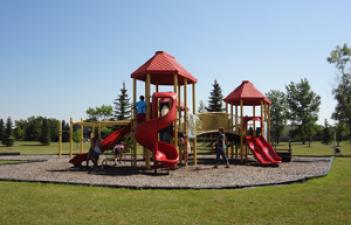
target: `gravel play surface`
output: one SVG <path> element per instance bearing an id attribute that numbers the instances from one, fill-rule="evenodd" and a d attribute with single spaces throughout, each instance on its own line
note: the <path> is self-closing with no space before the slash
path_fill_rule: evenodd
<path id="1" fill-rule="evenodd" d="M 93 171 L 85 166 L 78 168 L 74 168 L 68 163 L 69 159 L 67 156 L 60 159 L 56 156 L 1 156 L 0 160 L 26 160 L 26 163 L 0 165 L 0 180 L 32 181 L 41 182 L 67 183 L 116 187 L 139 188 L 168 188 L 172 189 L 187 188 L 201 189 L 224 188 L 238 188 L 289 183 L 303 181 L 313 177 L 325 176 L 329 171 L 332 162 L 332 158 L 303 157 L 294 157 L 291 163 L 283 163 L 278 167 L 260 167 L 255 163 L 251 163 L 247 165 L 233 165 L 229 168 L 225 168 L 223 164 L 216 169 L 211 165 L 190 166 L 187 168 L 182 168 L 158 175 L 154 175 L 152 171 L 145 172 L 144 170 L 130 168 L 128 163 L 115 167 L 111 165 L 97 171 Z"/>

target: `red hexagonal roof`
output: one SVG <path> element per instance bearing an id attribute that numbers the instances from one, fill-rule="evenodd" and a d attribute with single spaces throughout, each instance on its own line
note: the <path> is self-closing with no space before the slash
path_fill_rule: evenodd
<path id="1" fill-rule="evenodd" d="M 155 55 L 146 62 L 135 71 L 131 75 L 132 78 L 136 78 L 137 80 L 141 80 L 146 81 L 146 75 L 149 74 L 151 75 L 151 84 L 168 85 L 174 85 L 174 74 L 178 74 L 178 80 L 179 84 L 184 84 L 184 79 L 187 79 L 188 84 L 197 83 L 197 79 L 190 74 L 187 70 L 178 63 L 174 57 L 167 53 L 163 51 L 156 51 Z"/>
<path id="2" fill-rule="evenodd" d="M 263 101 L 267 104 L 271 105 L 271 101 L 264 95 L 258 90 L 256 88 L 250 81 L 246 80 L 245 81 L 244 80 L 240 86 L 239 86 L 226 97 L 224 99 L 225 102 L 232 105 L 240 105 L 240 101 L 243 100 L 243 104 L 246 105 L 260 105 L 262 100 Z"/>

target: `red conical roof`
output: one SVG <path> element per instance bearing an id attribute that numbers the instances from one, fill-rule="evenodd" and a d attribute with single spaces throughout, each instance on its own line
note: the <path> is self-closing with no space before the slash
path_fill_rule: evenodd
<path id="1" fill-rule="evenodd" d="M 224 99 L 225 102 L 232 105 L 240 105 L 240 101 L 243 100 L 243 104 L 246 105 L 260 105 L 262 100 L 263 101 L 268 104 L 271 104 L 271 102 L 268 98 L 255 88 L 255 87 L 251 82 L 246 80 L 247 81 L 243 81 L 241 85 L 239 86 L 226 97 Z"/>
<path id="2" fill-rule="evenodd" d="M 183 78 L 187 79 L 188 84 L 197 83 L 197 79 L 191 75 L 188 71 L 179 64 L 174 57 L 167 53 L 163 51 L 157 51 L 154 56 L 141 66 L 135 71 L 131 75 L 131 77 L 136 79 L 146 81 L 146 75 L 149 74 L 151 75 L 151 84 L 168 85 L 174 85 L 174 74 L 178 74 L 178 80 L 179 84 L 183 84 L 184 82 Z"/>

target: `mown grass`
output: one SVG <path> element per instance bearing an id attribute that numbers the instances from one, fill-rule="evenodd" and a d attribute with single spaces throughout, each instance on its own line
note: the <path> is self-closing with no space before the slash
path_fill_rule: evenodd
<path id="1" fill-rule="evenodd" d="M 317 156 L 324 155 L 333 155 L 333 145 L 327 145 L 323 144 L 320 142 L 313 142 L 310 147 L 301 143 L 300 143 L 294 142 L 296 143 L 292 143 L 292 154 L 295 155 L 313 155 Z M 344 155 L 351 155 L 351 146 L 350 142 L 344 141 L 346 142 L 341 142 L 339 149 L 341 150 L 341 154 Z M 288 147 L 288 143 L 281 143 L 278 147 L 277 145 L 278 151 L 280 147 L 281 148 L 287 149 Z"/>
<path id="2" fill-rule="evenodd" d="M 53 142 L 48 145 L 42 145 L 38 142 L 20 141 L 16 141 L 14 146 L 12 147 L 8 147 L 1 145 L 0 146 L 0 153 L 3 152 L 19 152 L 24 155 L 29 154 L 58 154 L 59 148 L 58 149 L 58 144 L 57 142 Z M 79 153 L 80 151 L 80 144 L 78 143 L 73 143 L 73 153 Z M 69 143 L 63 143 L 63 154 L 69 154 Z M 84 148 L 85 150 L 89 149 L 90 144 L 86 142 L 84 144 Z"/>
<path id="3" fill-rule="evenodd" d="M 131 190 L 47 184 L 0 182 L 0 224 L 125 224 L 177 224 L 268 224 L 324 224 L 328 225 L 337 224 L 350 224 L 351 218 L 351 197 L 350 193 L 351 181 L 351 158 L 337 158 L 329 175 L 323 178 L 311 180 L 306 183 L 236 190 L 179 190 L 175 191 L 157 190 Z"/>
<path id="4" fill-rule="evenodd" d="M 0 152 L 19 152 L 22 154 L 58 154 L 58 143 L 53 142 L 48 146 L 44 146 L 37 142 L 29 142 L 17 141 L 13 147 L 7 147 L 0 145 Z M 295 155 L 332 155 L 333 153 L 332 148 L 334 147 L 331 145 L 326 145 L 319 142 L 313 142 L 311 148 L 307 147 L 307 145 L 303 145 L 300 143 L 292 143 L 292 153 Z M 351 147 L 350 142 L 342 142 L 340 147 L 342 155 L 351 155 Z M 80 143 L 73 143 L 73 154 L 80 152 Z M 63 143 L 63 154 L 69 154 L 69 143 Z M 278 147 L 278 148 L 288 149 L 288 143 L 282 143 Z M 90 143 L 84 143 L 84 148 L 86 152 L 89 149 Z M 142 154 L 142 149 L 141 146 L 138 150 L 138 153 Z"/>
<path id="5" fill-rule="evenodd" d="M 22 162 L 23 161 L 15 160 L 0 160 L 0 165 L 10 164 L 14 164 Z"/>

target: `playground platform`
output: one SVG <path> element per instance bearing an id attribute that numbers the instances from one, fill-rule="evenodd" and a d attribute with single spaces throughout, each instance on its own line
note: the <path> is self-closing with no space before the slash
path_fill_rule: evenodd
<path id="1" fill-rule="evenodd" d="M 70 184 L 122 188 L 145 189 L 228 189 L 287 184 L 297 182 L 303 182 L 310 179 L 327 175 L 330 169 L 333 159 L 332 157 L 293 157 L 291 162 L 282 164 L 278 167 L 263 167 L 253 161 L 245 164 L 235 164 L 228 168 L 221 165 L 216 169 L 214 168 L 210 158 L 203 159 L 203 163 L 196 166 L 181 167 L 178 169 L 156 175 L 151 171 L 144 170 L 140 168 L 131 168 L 129 164 L 122 164 L 115 167 L 111 165 L 99 170 L 91 172 L 91 169 L 85 166 L 74 168 L 68 161 L 68 157 L 64 156 L 60 158 L 56 156 L 29 156 L 23 155 L 21 156 L 1 156 L 0 160 L 24 160 L 23 163 L 0 165 L 0 180 L 13 181 Z"/>

